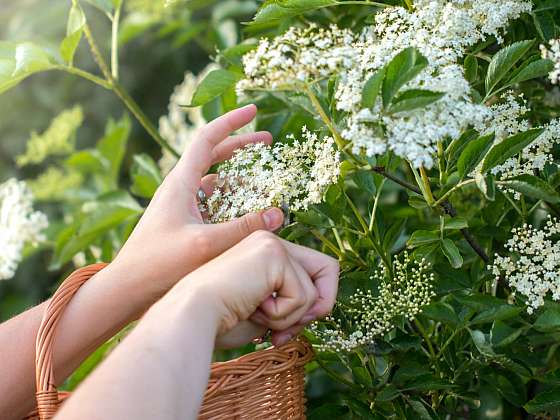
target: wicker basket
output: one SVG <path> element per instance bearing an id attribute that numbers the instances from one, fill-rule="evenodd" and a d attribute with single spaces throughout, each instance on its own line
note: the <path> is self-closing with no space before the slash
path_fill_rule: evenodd
<path id="1" fill-rule="evenodd" d="M 299 339 L 277 348 L 271 348 L 255 352 L 230 361 L 212 364 L 210 380 L 199 415 L 199 419 L 246 419 L 256 420 L 305 419 L 304 372 L 304 365 L 312 359 L 313 355 L 310 345 L 305 340 Z M 37 409 L 23 420 L 47 420 L 52 418 L 61 404 L 70 394 L 58 391 L 55 385 L 52 360 L 54 333 L 65 307 L 82 284 L 108 264 L 100 263 L 82 268 L 71 274 L 54 294 L 46 310 L 38 332 L 36 344 L 36 391 Z"/>

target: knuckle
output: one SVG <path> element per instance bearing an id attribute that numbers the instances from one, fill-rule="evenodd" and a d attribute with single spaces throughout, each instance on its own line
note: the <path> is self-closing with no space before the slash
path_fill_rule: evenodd
<path id="1" fill-rule="evenodd" d="M 212 246 L 212 242 L 208 236 L 201 231 L 197 231 L 191 236 L 190 240 L 194 249 L 196 249 L 198 254 L 204 256 L 208 256 L 211 254 Z"/>
<path id="2" fill-rule="evenodd" d="M 239 233 L 242 235 L 249 235 L 255 229 L 252 229 L 252 224 L 248 215 L 245 215 L 239 219 L 238 224 Z"/>

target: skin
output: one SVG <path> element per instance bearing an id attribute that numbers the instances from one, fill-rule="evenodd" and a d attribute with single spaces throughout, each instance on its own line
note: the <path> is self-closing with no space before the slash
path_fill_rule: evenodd
<path id="1" fill-rule="evenodd" d="M 335 296 L 321 297 L 319 290 L 322 284 L 337 284 L 339 266 L 335 260 L 318 252 L 288 243 L 267 232 L 257 232 L 215 259 L 184 278 L 150 310 L 132 333 L 93 375 L 89 377 L 56 417 L 57 420 L 84 419 L 196 419 L 208 378 L 215 337 L 228 333 L 259 312 L 264 318 L 263 323 L 270 328 L 286 331 L 301 328 L 301 317 L 318 303 L 325 304 L 325 309 L 332 309 Z M 277 293 L 276 299 L 270 298 L 273 292 Z"/>
<path id="2" fill-rule="evenodd" d="M 212 193 L 214 176 L 205 176 L 211 165 L 229 158 L 236 149 L 250 143 L 259 142 L 271 143 L 271 133 L 262 132 L 239 135 L 230 134 L 249 123 L 256 116 L 256 106 L 250 105 L 230 112 L 211 122 L 198 133 L 195 140 L 163 182 L 134 231 L 114 261 L 82 286 L 66 309 L 57 330 L 54 347 L 54 372 L 58 385 L 96 348 L 130 322 L 137 319 L 184 277 L 257 231 L 274 231 L 282 225 L 283 215 L 280 209 L 270 209 L 219 225 L 204 224 L 197 203 L 196 193 L 200 187 L 208 194 Z M 0 325 L 0 413 L 7 419 L 20 419 L 34 407 L 35 338 L 47 301 Z M 266 317 L 257 310 L 254 321 L 246 320 L 215 340 L 218 346 L 236 346 L 262 334 L 267 329 L 262 324 Z M 278 345 L 300 328 L 291 325 L 290 329 L 274 331 L 273 341 Z M 327 301 L 319 299 L 317 305 L 310 308 L 303 318 L 316 317 L 327 310 Z M 333 282 L 322 294 L 330 297 L 336 286 Z M 192 322 L 198 322 L 197 313 Z"/>

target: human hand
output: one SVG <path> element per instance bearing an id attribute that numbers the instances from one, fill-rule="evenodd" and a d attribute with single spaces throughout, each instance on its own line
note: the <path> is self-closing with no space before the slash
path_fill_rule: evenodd
<path id="1" fill-rule="evenodd" d="M 303 329 L 306 324 L 329 313 L 333 308 L 337 293 L 339 268 L 336 260 L 319 252 L 285 241 L 268 232 L 262 231 L 252 234 L 238 244 L 195 271 L 188 276 L 173 289 L 173 294 L 197 294 L 208 301 L 208 308 L 218 314 L 218 345 L 231 347 L 242 345 L 261 335 L 268 328 L 273 329 L 272 340 L 273 344 L 280 345 L 288 341 Z"/>
<path id="2" fill-rule="evenodd" d="M 204 223 L 198 207 L 197 194 L 200 187 L 210 196 L 215 176 L 205 174 L 212 165 L 231 157 L 235 150 L 247 144 L 258 142 L 271 143 L 273 137 L 267 132 L 261 132 L 228 136 L 234 131 L 248 124 L 256 115 L 256 106 L 250 105 L 230 112 L 214 120 L 200 130 L 195 139 L 163 182 L 134 231 L 111 266 L 118 266 L 117 273 L 124 273 L 128 281 L 132 282 L 131 293 L 136 293 L 143 310 L 168 291 L 179 279 L 228 249 L 253 232 L 259 230 L 275 231 L 283 224 L 283 212 L 275 208 L 257 213 L 253 213 L 227 223 L 213 225 Z"/>

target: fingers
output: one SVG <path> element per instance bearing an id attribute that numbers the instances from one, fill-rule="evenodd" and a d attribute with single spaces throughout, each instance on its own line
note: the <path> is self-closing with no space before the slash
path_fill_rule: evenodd
<path id="1" fill-rule="evenodd" d="M 215 186 L 217 178 L 217 174 L 211 174 L 204 176 L 201 181 L 201 185 L 200 187 L 206 195 L 208 197 L 212 194 L 215 188 Z"/>
<path id="2" fill-rule="evenodd" d="M 316 302 L 304 316 L 300 322 L 307 323 L 315 319 L 323 317 L 330 313 L 335 303 L 338 289 L 339 271 L 339 266 L 338 261 L 326 255 L 312 249 L 291 243 L 287 241 L 283 241 L 290 255 L 306 270 L 314 284 L 318 295 Z"/>
<path id="3" fill-rule="evenodd" d="M 197 133 L 197 137 L 181 157 L 178 164 L 174 169 L 179 172 L 178 176 L 182 179 L 191 193 L 196 193 L 200 183 L 200 179 L 206 174 L 210 167 L 216 159 L 214 148 L 234 131 L 246 125 L 255 117 L 257 110 L 256 105 L 248 105 L 248 106 L 231 111 L 210 122 Z M 241 143 L 246 140 L 250 143 L 255 137 L 249 139 L 245 138 L 229 141 L 228 145 Z M 231 148 L 225 147 L 217 152 L 226 155 Z"/>
<path id="4" fill-rule="evenodd" d="M 235 151 L 249 144 L 260 143 L 264 143 L 270 145 L 272 142 L 272 135 L 266 131 L 261 131 L 259 132 L 242 134 L 231 136 L 222 141 L 221 143 L 217 144 L 213 150 L 213 159 L 212 164 L 214 164 L 230 159 Z"/>
<path id="5" fill-rule="evenodd" d="M 274 331 L 272 334 L 272 344 L 276 346 L 280 346 L 285 344 L 293 338 L 297 336 L 306 326 L 298 324 L 281 331 Z"/>
<path id="6" fill-rule="evenodd" d="M 274 231 L 281 227 L 283 222 L 284 216 L 282 210 L 275 208 L 271 208 L 263 211 L 248 214 L 228 222 L 214 225 L 207 225 L 208 235 L 213 238 L 216 238 L 216 255 L 220 254 L 238 243 L 252 233 L 261 230 Z"/>

